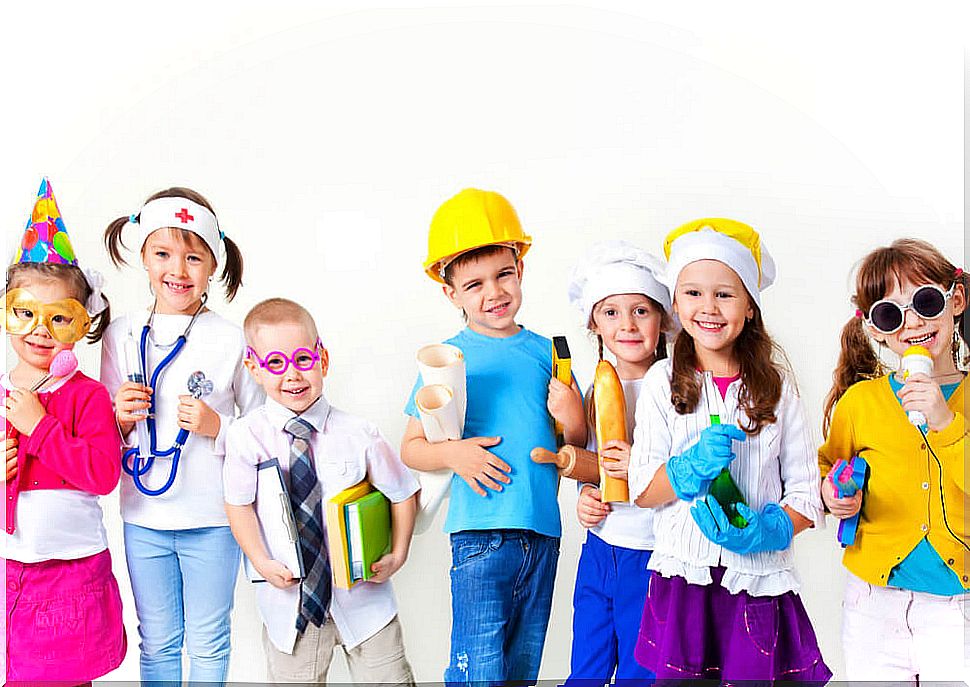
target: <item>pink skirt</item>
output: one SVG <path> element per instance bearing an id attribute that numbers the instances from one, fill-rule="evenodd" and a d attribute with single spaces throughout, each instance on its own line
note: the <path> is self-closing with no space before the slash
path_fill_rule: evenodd
<path id="1" fill-rule="evenodd" d="M 76 560 L 55 560 L 25 564 L 10 560 L 6 561 L 6 603 L 7 681 L 69 681 L 75 684 L 87 682 L 102 676 L 119 666 L 126 654 L 126 637 L 123 625 L 121 600 L 117 583 L 112 573 L 110 553 L 107 549 L 97 554 Z"/>

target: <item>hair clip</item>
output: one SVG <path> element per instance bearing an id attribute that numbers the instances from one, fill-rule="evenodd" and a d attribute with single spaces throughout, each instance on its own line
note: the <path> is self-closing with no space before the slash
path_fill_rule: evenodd
<path id="1" fill-rule="evenodd" d="M 130 223 L 137 224 L 139 220 L 138 219 L 138 214 L 131 214 L 128 219 Z"/>
<path id="2" fill-rule="evenodd" d="M 955 278 L 959 278 L 960 277 L 964 274 L 964 270 L 963 269 L 958 267 L 955 271 Z"/>
<path id="3" fill-rule="evenodd" d="M 225 234 L 220 228 L 219 231 L 219 238 L 220 240 L 224 240 L 225 238 Z"/>
<path id="4" fill-rule="evenodd" d="M 864 317 L 864 313 L 859 309 L 855 309 L 855 317 L 861 319 Z"/>

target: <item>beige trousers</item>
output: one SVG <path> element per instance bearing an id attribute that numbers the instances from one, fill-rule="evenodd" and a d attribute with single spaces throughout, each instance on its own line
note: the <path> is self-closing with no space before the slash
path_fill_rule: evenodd
<path id="1" fill-rule="evenodd" d="M 283 653 L 272 644 L 264 626 L 263 631 L 263 643 L 267 659 L 267 681 L 273 683 L 325 683 L 335 647 L 340 646 L 346 656 L 352 679 L 358 684 L 375 685 L 405 685 L 413 687 L 414 680 L 411 668 L 405 656 L 401 626 L 396 615 L 388 624 L 374 635 L 352 649 L 347 650 L 331 618 L 320 628 L 310 624 L 297 640 L 292 654 Z"/>

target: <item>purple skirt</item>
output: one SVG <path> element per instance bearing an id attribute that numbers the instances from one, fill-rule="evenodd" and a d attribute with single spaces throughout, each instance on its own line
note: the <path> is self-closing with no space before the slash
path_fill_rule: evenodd
<path id="1" fill-rule="evenodd" d="M 665 578 L 656 573 L 651 575 L 635 652 L 636 660 L 662 680 L 712 679 L 724 682 L 781 680 L 825 684 L 833 675 L 822 658 L 811 622 L 799 596 L 791 591 L 776 597 L 753 597 L 744 592 L 731 594 L 719 584 L 725 568 L 711 568 L 713 583 L 709 585 L 694 585 L 679 577 Z"/>

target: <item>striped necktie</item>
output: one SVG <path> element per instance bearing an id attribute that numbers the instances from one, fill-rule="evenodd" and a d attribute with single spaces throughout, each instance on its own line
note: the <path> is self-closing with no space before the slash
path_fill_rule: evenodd
<path id="1" fill-rule="evenodd" d="M 331 570 L 325 542 L 322 507 L 322 490 L 316 474 L 310 441 L 314 428 L 302 418 L 294 417 L 287 422 L 283 430 L 291 436 L 289 480 L 290 484 L 290 499 L 296 522 L 305 574 L 301 587 L 300 614 L 296 623 L 298 631 L 302 632 L 309 622 L 319 627 L 325 622 L 332 591 Z"/>

